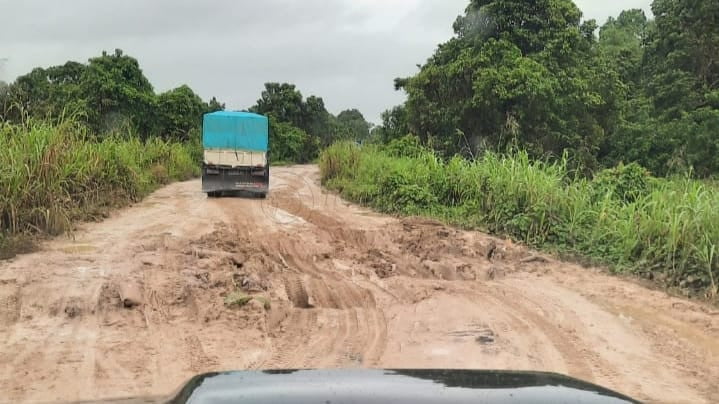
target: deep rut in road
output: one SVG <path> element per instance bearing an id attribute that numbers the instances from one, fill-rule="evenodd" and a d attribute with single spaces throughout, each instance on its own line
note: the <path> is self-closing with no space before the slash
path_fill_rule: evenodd
<path id="1" fill-rule="evenodd" d="M 44 244 L 42 250 L 0 264 L 0 390 L 7 401 L 66 400 L 166 394 L 195 373 L 218 370 L 336 367 L 477 368 L 554 371 L 591 381 L 644 400 L 662 402 L 719 402 L 719 310 L 646 288 L 635 282 L 610 276 L 599 270 L 563 263 L 515 244 L 476 232 L 461 231 L 427 219 L 385 217 L 349 204 L 319 188 L 315 166 L 274 168 L 271 194 L 267 200 L 235 198 L 207 199 L 200 193 L 198 180 L 170 185 L 102 223 L 82 225 L 71 238 L 62 237 Z"/>

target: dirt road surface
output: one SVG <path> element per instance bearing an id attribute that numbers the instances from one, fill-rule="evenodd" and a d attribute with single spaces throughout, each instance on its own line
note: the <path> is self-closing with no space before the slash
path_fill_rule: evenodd
<path id="1" fill-rule="evenodd" d="M 235 198 L 206 199 L 197 180 L 169 185 L 135 206 L 119 211 L 103 222 L 82 225 L 71 238 L 64 236 L 44 244 L 41 251 L 0 263 L 0 401 L 79 400 L 169 393 L 195 373 L 217 370 L 269 368 L 351 368 L 364 367 L 508 369 L 554 371 L 597 383 L 645 401 L 676 403 L 719 402 L 719 310 L 674 297 L 595 270 L 561 262 L 482 233 L 459 231 L 428 220 L 390 218 L 356 207 L 320 189 L 316 166 L 298 166 L 273 169 L 271 194 L 266 200 Z M 241 293 L 254 298 L 241 307 Z"/>

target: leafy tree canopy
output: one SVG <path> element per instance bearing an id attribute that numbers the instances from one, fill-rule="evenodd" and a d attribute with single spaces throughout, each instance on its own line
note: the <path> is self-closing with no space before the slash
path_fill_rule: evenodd
<path id="1" fill-rule="evenodd" d="M 103 52 L 100 56 L 92 58 L 86 64 L 70 61 L 63 65 L 34 69 L 29 73 L 22 76 L 0 93 L 0 111 L 5 119 L 19 121 L 28 116 L 44 119 L 54 119 L 73 114 L 81 119 L 99 135 L 135 131 L 145 137 L 156 136 L 181 140 L 187 139 L 191 130 L 199 129 L 202 113 L 225 109 L 214 97 L 206 104 L 189 87 L 185 85 L 158 95 L 141 69 L 138 61 L 118 49 L 113 53 Z"/>
<path id="2" fill-rule="evenodd" d="M 464 16 L 459 17 L 454 25 L 456 36 L 440 46 L 416 76 L 396 80 L 396 87 L 406 90 L 408 97 L 406 108 L 408 129 L 446 154 L 463 153 L 471 155 L 486 149 L 503 150 L 510 146 L 521 145 L 537 155 L 560 155 L 568 148 L 585 164 L 595 166 L 594 156 L 616 115 L 615 97 L 619 86 L 618 76 L 602 64 L 594 50 L 596 24 L 592 21 L 582 24 L 580 12 L 571 0 L 544 0 L 532 1 L 514 0 L 480 1 L 474 0 L 467 8 Z"/>
<path id="3" fill-rule="evenodd" d="M 525 149 L 537 158 L 555 157 L 568 153 L 576 166 L 588 172 L 607 165 L 637 162 L 658 174 L 692 169 L 697 174 L 707 176 L 719 172 L 719 57 L 719 2 L 712 0 L 654 0 L 652 9 L 655 19 L 651 20 L 639 9 L 626 10 L 600 27 L 593 20 L 583 21 L 581 13 L 572 0 L 471 0 L 463 15 L 454 22 L 454 36 L 440 45 L 415 76 L 395 79 L 395 88 L 407 92 L 407 102 L 382 114 L 382 126 L 373 130 L 373 138 L 388 141 L 411 133 L 446 156 L 461 154 L 475 156 L 485 150 Z"/>
<path id="4" fill-rule="evenodd" d="M 359 141 L 366 140 L 369 136 L 370 125 L 365 119 L 361 112 L 356 109 L 350 109 L 340 112 L 337 116 L 337 121 L 346 128 L 347 132 L 346 137 L 352 139 Z"/>

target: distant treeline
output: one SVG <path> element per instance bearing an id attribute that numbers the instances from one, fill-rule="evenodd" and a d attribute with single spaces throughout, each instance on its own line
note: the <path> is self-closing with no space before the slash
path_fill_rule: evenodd
<path id="1" fill-rule="evenodd" d="M 203 113 L 223 109 L 224 105 L 213 98 L 206 103 L 186 85 L 158 94 L 143 73 L 137 60 L 117 49 L 112 55 L 104 51 L 101 56 L 92 58 L 85 64 L 69 61 L 63 65 L 34 69 L 0 90 L 0 119 L 18 124 L 30 118 L 44 120 L 60 121 L 70 116 L 75 120 L 85 123 L 96 136 L 136 133 L 143 138 L 160 137 L 169 140 L 188 140 L 191 132 L 199 127 Z"/>
<path id="2" fill-rule="evenodd" d="M 203 113 L 226 109 L 225 105 L 213 97 L 206 103 L 187 84 L 158 95 L 144 74 L 138 61 L 118 50 L 111 54 L 104 51 L 100 57 L 91 58 L 86 64 L 70 61 L 62 65 L 45 68 L 38 67 L 9 84 L 0 82 L 0 121 L 18 124 L 32 120 L 59 122 L 69 118 L 76 122 L 85 124 L 98 141 L 108 136 L 136 136 L 145 140 L 157 137 L 169 141 L 196 141 L 199 137 Z M 257 103 L 248 109 L 270 117 L 272 128 L 272 159 L 288 162 L 305 162 L 316 158 L 320 148 L 340 139 L 363 140 L 369 136 L 370 126 L 356 109 L 346 110 L 335 116 L 327 111 L 322 98 L 313 95 L 304 100 L 301 93 L 291 84 L 267 83 Z"/>
<path id="3" fill-rule="evenodd" d="M 295 85 L 284 83 L 267 83 L 260 97 L 250 111 L 269 116 L 271 129 L 270 153 L 273 160 L 289 162 L 306 162 L 314 160 L 319 154 L 320 149 L 340 140 L 362 141 L 368 138 L 371 126 L 357 109 L 350 109 L 341 112 L 336 116 L 328 112 L 321 97 L 310 96 L 305 99 Z"/>

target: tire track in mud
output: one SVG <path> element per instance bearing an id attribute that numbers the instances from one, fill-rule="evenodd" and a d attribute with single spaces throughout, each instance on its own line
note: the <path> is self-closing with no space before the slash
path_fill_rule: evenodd
<path id="1" fill-rule="evenodd" d="M 354 328 L 350 312 L 355 309 L 343 310 L 334 309 L 326 311 L 333 320 L 334 325 L 333 330 L 334 335 L 327 349 L 327 355 L 319 362 L 318 367 L 340 367 L 346 363 L 346 359 L 344 356 L 347 350 L 348 345 L 347 341 L 351 333 Z"/>
<path id="2" fill-rule="evenodd" d="M 350 288 L 335 274 L 321 270 L 312 263 L 304 263 L 302 267 L 313 266 L 312 275 L 301 276 L 293 272 L 284 276 L 284 284 L 288 299 L 292 304 L 289 317 L 293 317 L 300 313 L 313 312 L 313 320 L 302 319 L 305 323 L 297 331 L 297 321 L 292 319 L 280 321 L 279 326 L 285 329 L 294 329 L 300 337 L 284 341 L 279 340 L 287 338 L 284 334 L 272 339 L 275 353 L 263 366 L 272 368 L 284 366 L 297 367 L 318 367 L 357 366 L 362 364 L 366 345 L 375 339 L 371 335 L 380 334 L 373 329 L 376 320 L 368 320 L 367 313 L 374 310 L 375 303 L 371 293 L 362 288 Z M 303 346 L 303 351 L 288 355 L 288 348 Z M 301 313 L 300 317 L 307 317 Z"/>
<path id="3" fill-rule="evenodd" d="M 303 244 L 290 241 L 279 244 L 279 249 L 288 257 L 287 262 L 291 267 L 298 268 L 301 272 L 310 275 L 302 280 L 296 278 L 288 280 L 285 285 L 289 296 L 295 307 L 318 311 L 318 317 L 325 319 L 326 324 L 322 329 L 330 327 L 331 339 L 315 337 L 305 350 L 305 359 L 302 363 L 303 367 L 342 367 L 362 365 L 367 351 L 375 356 L 375 362 L 378 355 L 367 350 L 366 345 L 373 343 L 377 345 L 374 335 L 381 335 L 381 332 L 375 330 L 376 322 L 373 316 L 371 321 L 367 316 L 367 310 L 374 310 L 375 300 L 371 292 L 354 284 L 348 279 L 337 272 L 333 265 L 317 265 L 317 255 L 300 259 L 306 253 L 299 247 Z M 289 188 L 269 198 L 271 204 L 301 218 L 313 226 L 313 231 L 319 230 L 325 234 L 315 234 L 311 237 L 319 236 L 317 242 L 321 243 L 329 235 L 331 239 L 335 240 L 332 255 L 336 256 L 337 250 L 344 250 L 345 246 L 337 246 L 348 242 L 353 247 L 366 241 L 364 232 L 345 228 L 342 223 L 309 208 L 301 202 L 288 197 L 289 193 L 296 192 L 296 188 Z M 366 327 L 362 331 L 362 323 Z"/>
<path id="4" fill-rule="evenodd" d="M 373 367 L 377 367 L 386 347 L 387 333 L 387 329 L 386 320 L 382 311 L 373 309 L 371 310 L 372 316 L 372 327 L 369 328 L 371 337 L 370 342 L 365 351 L 364 356 L 366 359 L 363 364 L 367 366 Z"/>
<path id="5" fill-rule="evenodd" d="M 276 325 L 281 328 L 279 331 L 271 330 L 271 340 L 269 358 L 262 363 L 260 368 L 267 369 L 285 369 L 303 367 L 303 365 L 297 363 L 297 349 L 301 346 L 306 347 L 310 344 L 306 343 L 312 340 L 311 336 L 315 334 L 314 329 L 317 322 L 317 312 L 308 310 L 290 309 L 286 318 Z"/>
<path id="6" fill-rule="evenodd" d="M 567 365 L 567 373 L 574 375 L 585 380 L 592 380 L 594 375 L 588 361 L 585 360 L 584 348 L 573 338 L 571 333 L 560 331 L 555 324 L 551 323 L 542 307 L 535 304 L 524 296 L 520 300 L 501 298 L 497 294 L 490 291 L 490 293 L 496 301 L 498 305 L 502 305 L 511 309 L 512 313 L 517 313 L 512 315 L 517 321 L 526 321 L 526 325 L 529 329 L 540 332 L 561 356 L 562 360 Z M 528 307 L 527 303 L 530 303 L 533 307 Z"/>
<path id="7" fill-rule="evenodd" d="M 550 369 L 592 381 L 595 375 L 589 361 L 585 360 L 586 346 L 572 337 L 572 333 L 561 327 L 560 323 L 550 316 L 543 306 L 536 303 L 523 292 L 508 286 L 504 283 L 493 282 L 480 289 L 464 286 L 452 290 L 452 293 L 464 297 L 478 306 L 492 311 L 492 315 L 486 317 L 485 328 L 499 333 L 494 336 L 502 345 L 501 349 L 506 349 L 516 356 L 527 356 L 528 362 L 537 367 L 532 370 Z"/>
<path id="8" fill-rule="evenodd" d="M 309 296 L 302 280 L 299 274 L 293 274 L 285 277 L 285 290 L 290 301 L 295 308 L 303 309 L 307 309 L 311 307 L 309 301 Z"/>
<path id="9" fill-rule="evenodd" d="M 584 379 L 601 377 L 602 380 L 611 382 L 617 379 L 618 373 L 609 362 L 597 353 L 582 346 L 587 344 L 578 338 L 577 333 L 584 334 L 590 332 L 586 329 L 585 322 L 569 307 L 564 307 L 553 299 L 549 299 L 545 296 L 541 303 L 526 289 L 520 289 L 513 287 L 506 288 L 515 295 L 523 295 L 521 302 L 525 302 L 528 310 L 539 311 L 546 320 L 545 324 L 549 327 L 561 330 L 565 340 L 571 341 L 569 345 L 574 348 L 566 353 L 570 355 L 576 355 L 579 349 L 579 356 L 575 358 L 582 358 L 583 368 L 576 370 L 580 375 L 582 371 L 590 373 Z"/>
<path id="10" fill-rule="evenodd" d="M 526 355 L 536 370 L 545 370 L 548 363 L 541 359 L 542 355 L 553 355 L 548 351 L 554 351 L 558 356 L 551 368 L 565 366 L 565 372 L 573 376 L 590 380 L 600 380 L 611 385 L 620 385 L 638 392 L 642 398 L 646 397 L 638 383 L 620 382 L 621 375 L 613 365 L 577 334 L 586 334 L 587 330 L 583 329 L 581 318 L 570 310 L 561 308 L 556 302 L 537 301 L 526 297 L 506 299 L 506 295 L 523 296 L 522 291 L 502 285 L 501 291 L 489 292 L 483 297 L 493 296 L 495 309 L 503 308 L 505 318 L 510 319 L 512 325 L 499 325 L 505 333 L 523 333 L 532 337 L 524 338 L 524 342 L 530 344 L 530 349 L 524 350 L 506 346 L 517 355 Z M 345 256 L 362 257 L 375 251 L 384 251 L 378 256 L 391 261 L 412 265 L 400 269 L 400 273 L 432 278 L 449 274 L 450 279 L 458 279 L 459 265 L 455 276 L 454 270 L 428 268 L 430 273 L 423 271 L 415 256 L 389 249 L 394 241 L 407 242 L 407 237 L 400 236 L 388 241 L 386 236 L 377 242 L 367 230 L 349 229 L 341 221 L 303 205 L 304 200 L 293 200 L 282 198 L 277 205 L 317 227 L 318 231 L 333 239 L 341 240 L 333 244 L 342 246 L 336 250 Z M 505 246 L 493 240 L 486 246 L 480 246 L 477 256 L 476 246 L 460 245 L 438 250 L 426 248 L 435 240 L 430 233 L 423 233 L 422 226 L 435 227 L 438 234 L 452 237 L 460 234 L 432 221 L 417 220 L 413 222 L 404 222 L 401 226 L 405 232 L 420 229 L 417 238 L 409 237 L 412 246 L 407 252 L 422 251 L 418 261 L 428 260 L 439 261 L 450 256 L 464 255 L 464 260 L 474 261 L 468 268 L 475 267 L 474 279 L 504 277 L 510 272 L 517 271 L 519 266 L 510 267 L 485 261 L 478 264 L 477 258 L 486 256 L 486 247 L 495 250 L 494 244 L 502 245 L 501 250 L 494 251 L 500 262 L 513 259 L 518 261 L 517 254 L 523 253 L 513 246 Z M 375 282 L 373 285 L 396 300 L 403 301 L 396 293 L 389 291 Z M 563 327 L 560 323 L 567 323 L 580 327 L 579 332 L 571 327 Z M 393 229 L 385 229 L 389 233 L 404 234 Z M 557 319 L 553 313 L 559 313 L 567 318 Z M 536 356 L 529 352 L 543 352 Z M 381 362 L 381 353 L 376 361 Z"/>

